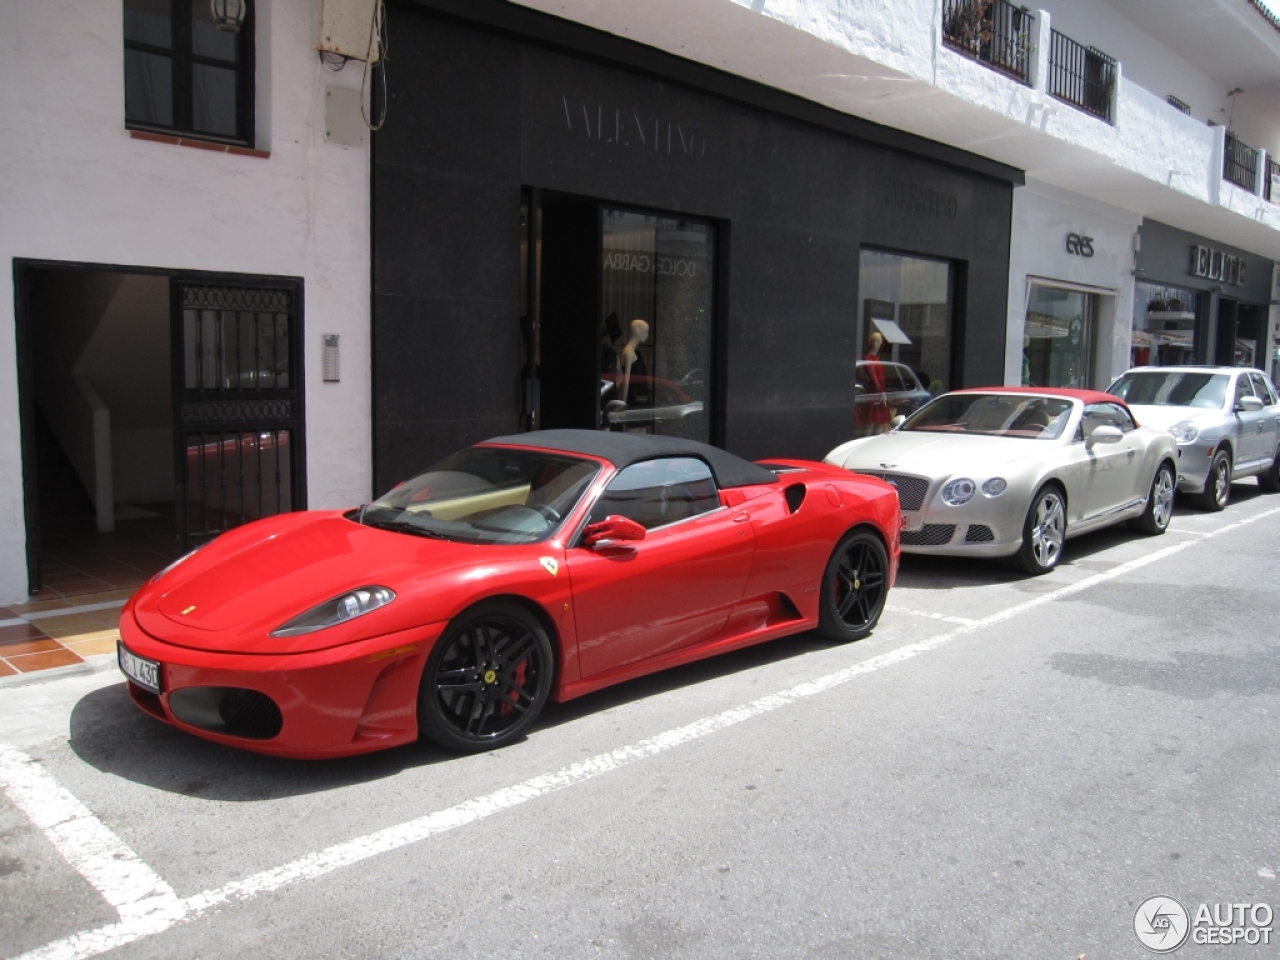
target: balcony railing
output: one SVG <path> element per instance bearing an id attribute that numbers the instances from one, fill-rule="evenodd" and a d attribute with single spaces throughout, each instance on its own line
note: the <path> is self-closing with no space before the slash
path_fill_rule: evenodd
<path id="1" fill-rule="evenodd" d="M 1258 151 L 1247 145 L 1231 134 L 1227 132 L 1225 142 L 1223 179 L 1251 192 L 1255 190 L 1258 162 Z"/>
<path id="2" fill-rule="evenodd" d="M 1280 163 L 1273 159 L 1268 158 L 1266 176 L 1264 184 L 1264 198 L 1270 202 L 1280 204 Z"/>
<path id="3" fill-rule="evenodd" d="M 946 45 L 975 58 L 992 68 L 1024 83 L 1028 82 L 1030 53 L 1035 19 L 1026 9 L 1017 7 L 1005 0 L 943 0 L 942 7 L 943 40 Z"/>
<path id="4" fill-rule="evenodd" d="M 1116 74 L 1116 60 L 1095 48 L 1084 46 L 1052 28 L 1051 34 L 1047 93 L 1109 123 L 1113 122 L 1112 103 Z"/>

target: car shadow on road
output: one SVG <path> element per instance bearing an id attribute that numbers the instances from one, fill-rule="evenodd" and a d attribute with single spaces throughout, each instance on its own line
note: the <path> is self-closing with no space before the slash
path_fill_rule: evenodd
<path id="1" fill-rule="evenodd" d="M 416 745 L 331 761 L 306 761 L 271 757 L 232 748 L 189 735 L 143 713 L 132 703 L 123 682 L 93 691 L 79 700 L 71 712 L 69 746 L 82 761 L 106 774 L 166 792 L 219 801 L 257 801 L 320 792 L 393 776 L 410 767 L 424 766 L 449 758 L 444 752 L 423 750 Z"/>
<path id="2" fill-rule="evenodd" d="M 103 773 L 158 790 L 207 800 L 248 802 L 319 793 L 396 776 L 406 770 L 446 763 L 461 756 L 424 739 L 418 743 L 353 757 L 324 760 L 296 760 L 266 756 L 204 740 L 159 722 L 135 707 L 123 682 L 93 691 L 79 700 L 71 712 L 69 745 L 78 758 Z M 561 704 L 548 703 L 533 731 L 557 727 L 588 715 L 671 691 L 828 648 L 829 644 L 815 634 L 807 633 L 775 640 L 626 682 Z"/>

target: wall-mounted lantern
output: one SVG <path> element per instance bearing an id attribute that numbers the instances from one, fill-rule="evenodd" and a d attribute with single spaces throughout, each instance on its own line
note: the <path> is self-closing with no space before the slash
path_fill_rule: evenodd
<path id="1" fill-rule="evenodd" d="M 210 0 L 213 19 L 218 29 L 226 32 L 237 33 L 243 25 L 247 11 L 247 0 Z"/>

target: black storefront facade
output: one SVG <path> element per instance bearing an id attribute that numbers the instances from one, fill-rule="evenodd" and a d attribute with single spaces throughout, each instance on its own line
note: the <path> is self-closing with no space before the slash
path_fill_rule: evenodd
<path id="1" fill-rule="evenodd" d="M 1268 324 L 1273 262 L 1265 258 L 1149 219 L 1140 225 L 1140 241 L 1136 258 L 1134 323 L 1130 365 L 1209 364 L 1269 368 Z"/>
<path id="2" fill-rule="evenodd" d="M 504 3 L 428 0 L 395 4 L 389 11 L 388 119 L 373 148 L 373 349 L 375 486 L 379 492 L 466 443 L 538 427 L 578 427 L 672 433 L 715 442 L 741 455 L 818 457 L 853 434 L 857 397 L 910 385 L 867 381 L 858 361 L 896 361 L 932 390 L 1002 381 L 1012 192 L 1020 172 L 945 146 L 865 122 L 641 46 Z"/>

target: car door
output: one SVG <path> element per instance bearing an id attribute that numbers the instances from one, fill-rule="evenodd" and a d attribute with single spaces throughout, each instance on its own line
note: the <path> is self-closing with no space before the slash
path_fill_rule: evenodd
<path id="1" fill-rule="evenodd" d="M 1233 472 L 1251 467 L 1265 456 L 1269 457 L 1271 452 L 1263 453 L 1264 437 L 1264 420 L 1275 417 L 1264 409 L 1256 411 L 1241 410 L 1241 400 L 1256 397 L 1247 371 L 1237 373 L 1233 403 L 1233 415 L 1238 430 L 1236 446 L 1236 461 L 1233 465 Z"/>
<path id="2" fill-rule="evenodd" d="M 1079 433 L 1087 448 L 1083 472 L 1085 479 L 1084 501 L 1079 517 L 1086 521 L 1114 512 L 1145 496 L 1147 478 L 1140 476 L 1142 461 L 1142 444 L 1132 417 L 1125 408 L 1115 403 L 1091 403 L 1085 406 Z M 1088 444 L 1088 439 L 1093 430 L 1104 424 L 1122 430 L 1122 437 L 1118 442 Z"/>
<path id="3" fill-rule="evenodd" d="M 582 676 L 592 676 L 714 638 L 724 627 L 731 609 L 741 598 L 752 560 L 753 532 L 746 513 L 723 508 L 709 467 L 697 458 L 671 457 L 646 461 L 626 467 L 609 483 L 591 510 L 590 523 L 615 514 L 635 521 L 647 529 L 644 540 L 591 548 L 578 543 L 569 547 L 567 558 L 573 594 Z"/>
<path id="4" fill-rule="evenodd" d="M 1264 375 L 1250 371 L 1249 378 L 1254 391 L 1263 404 L 1263 409 L 1259 412 L 1257 423 L 1258 450 L 1257 457 L 1264 462 L 1270 462 L 1280 445 L 1280 401 L 1273 387 Z"/>

